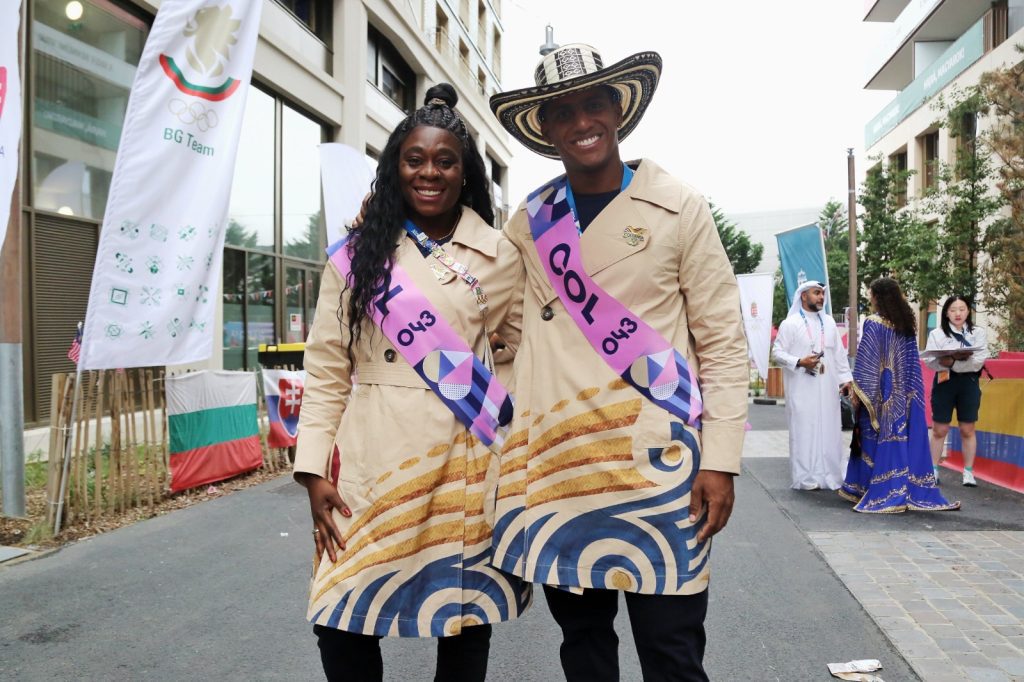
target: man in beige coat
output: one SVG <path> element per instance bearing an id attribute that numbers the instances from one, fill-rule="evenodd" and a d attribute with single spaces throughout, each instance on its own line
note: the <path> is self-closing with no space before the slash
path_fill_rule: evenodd
<path id="1" fill-rule="evenodd" d="M 527 272 L 522 341 L 516 360 L 516 413 L 501 464 L 494 535 L 495 566 L 543 586 L 549 607 L 563 631 L 562 666 L 568 680 L 618 680 L 617 637 L 612 626 L 620 590 L 624 594 L 645 680 L 706 680 L 703 663 L 711 536 L 726 526 L 734 502 L 733 476 L 739 472 L 747 404 L 748 364 L 736 281 L 704 198 L 647 159 L 623 165 L 617 143 L 637 125 L 656 87 L 662 63 L 657 53 L 639 53 L 605 69 L 594 48 L 580 44 L 563 46 L 543 59 L 537 70 L 537 86 L 494 95 L 490 105 L 503 126 L 530 150 L 562 161 L 567 175 L 541 186 L 515 213 L 504 230 L 523 256 Z M 618 366 L 612 356 L 641 334 L 647 350 Z"/>

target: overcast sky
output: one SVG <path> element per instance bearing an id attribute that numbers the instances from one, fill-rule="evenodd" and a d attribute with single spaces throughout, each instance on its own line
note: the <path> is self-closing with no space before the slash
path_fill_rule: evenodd
<path id="1" fill-rule="evenodd" d="M 847 186 L 846 148 L 854 147 L 859 181 L 867 164 L 863 154 L 864 124 L 892 99 L 894 92 L 865 91 L 865 55 L 871 53 L 888 25 L 863 23 L 864 0 L 632 0 L 614 3 L 595 0 L 501 0 L 504 25 L 502 78 L 505 89 L 531 86 L 547 22 L 554 26 L 556 43 L 586 42 L 597 48 L 607 66 L 638 51 L 653 50 L 661 54 L 665 65 L 658 90 L 641 124 L 622 145 L 623 158 L 649 157 L 714 201 L 728 214 L 823 205 L 832 196 L 845 203 Z M 510 170 L 510 203 L 513 209 L 532 188 L 562 171 L 560 165 L 529 152 L 512 140 L 517 153 Z"/>

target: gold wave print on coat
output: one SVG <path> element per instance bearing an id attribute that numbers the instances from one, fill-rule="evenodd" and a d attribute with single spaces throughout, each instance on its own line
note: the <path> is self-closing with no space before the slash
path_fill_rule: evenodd
<path id="1" fill-rule="evenodd" d="M 336 584 L 369 567 L 406 557 L 410 540 L 362 558 L 354 564 L 347 563 L 360 555 L 369 545 L 379 544 L 392 536 L 425 523 L 430 519 L 454 512 L 463 512 L 466 517 L 483 515 L 484 494 L 467 494 L 464 487 L 444 493 L 430 493 L 450 483 L 461 482 L 468 488 L 486 480 L 490 456 L 489 452 L 481 456 L 467 458 L 463 456 L 447 459 L 442 465 L 382 494 L 371 506 L 348 530 L 347 536 L 354 539 L 361 530 L 367 530 L 356 542 L 348 544 L 339 557 L 334 569 L 328 575 L 328 584 L 321 588 L 315 598 L 319 597 Z M 388 512 L 413 500 L 422 498 L 427 502 L 374 526 L 375 521 Z M 444 543 L 431 541 L 426 544 L 416 542 L 415 546 L 421 548 Z M 472 537 L 478 537 L 482 530 L 474 526 Z M 464 437 L 456 439 L 456 443 L 471 441 Z M 448 541 L 458 536 L 449 534 Z M 487 525 L 486 534 L 491 531 Z M 467 527 L 466 534 L 471 535 Z"/>
<path id="2" fill-rule="evenodd" d="M 554 447 L 578 437 L 612 430 L 633 425 L 638 418 L 642 405 L 642 400 L 637 398 L 591 410 L 562 421 L 547 430 L 538 439 L 530 444 L 527 452 L 516 456 L 503 458 L 500 479 L 505 482 L 500 486 L 497 497 L 501 499 L 524 495 L 527 487 L 527 478 L 511 479 L 511 475 L 527 469 L 527 463 Z M 540 465 L 541 473 L 530 470 L 528 483 L 533 484 L 540 478 L 572 466 L 572 460 L 576 457 L 575 464 L 585 464 L 615 461 L 626 461 L 632 459 L 628 437 L 618 437 L 590 443 L 584 448 L 588 451 L 585 456 L 581 449 L 575 448 L 559 455 Z M 516 432 L 517 440 L 519 445 L 525 445 L 528 439 L 528 433 Z"/>
<path id="3" fill-rule="evenodd" d="M 374 553 L 349 566 L 342 572 L 332 572 L 312 598 L 311 602 L 316 602 L 336 585 L 366 569 L 412 556 L 427 548 L 452 542 L 453 538 L 461 538 L 465 528 L 464 520 L 458 520 L 437 524 L 420 533 L 416 536 Z"/>

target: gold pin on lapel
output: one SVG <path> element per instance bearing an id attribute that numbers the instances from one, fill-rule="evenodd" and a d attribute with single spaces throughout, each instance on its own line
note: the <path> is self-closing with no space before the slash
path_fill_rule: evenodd
<path id="1" fill-rule="evenodd" d="M 645 240 L 645 236 L 647 232 L 647 228 L 630 226 L 624 228 L 622 237 L 631 247 L 635 247 Z"/>

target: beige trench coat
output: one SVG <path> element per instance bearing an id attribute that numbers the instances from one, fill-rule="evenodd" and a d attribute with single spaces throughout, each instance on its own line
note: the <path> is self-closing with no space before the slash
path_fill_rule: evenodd
<path id="1" fill-rule="evenodd" d="M 325 554 L 315 560 L 307 616 L 313 623 L 365 634 L 396 636 L 444 636 L 458 634 L 464 626 L 517 618 L 530 603 L 530 587 L 489 566 L 498 458 L 469 433 L 372 322 L 367 321 L 349 363 L 347 322 L 339 323 L 337 314 L 343 281 L 334 265 L 328 262 L 305 352 L 306 381 L 294 469 L 330 479 L 336 469 L 338 490 L 353 513 L 351 517 L 333 516 L 348 545 L 333 565 Z M 519 345 L 524 272 L 516 248 L 467 208 L 446 250 L 478 277 L 489 299 L 488 324 L 514 349 Z M 487 345 L 482 316 L 470 287 L 430 256 L 424 257 L 412 241 L 403 235 L 395 259 L 440 313 L 482 359 Z"/>
<path id="2" fill-rule="evenodd" d="M 699 433 L 648 400 L 617 376 L 591 347 L 552 289 L 533 244 L 525 204 L 514 215 L 504 230 L 524 256 L 528 282 L 525 296 L 523 341 L 515 360 L 517 394 L 515 418 L 502 460 L 495 531 L 495 565 L 530 581 L 573 588 L 609 588 L 649 594 L 694 594 L 706 588 L 710 543 L 694 540 L 702 518 L 692 525 L 688 519 L 690 487 L 699 468 L 738 473 L 747 411 L 748 362 L 737 285 L 705 199 L 648 160 L 641 161 L 630 185 L 586 228 L 581 241 L 583 265 L 596 283 L 671 342 L 698 374 L 704 403 L 703 430 Z"/>

